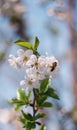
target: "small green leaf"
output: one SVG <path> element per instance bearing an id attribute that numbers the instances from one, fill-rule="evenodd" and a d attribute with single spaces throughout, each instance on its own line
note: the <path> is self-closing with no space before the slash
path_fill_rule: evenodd
<path id="1" fill-rule="evenodd" d="M 37 127 L 36 126 L 35 122 L 28 122 L 27 125 L 28 130 L 33 130 Z"/>
<path id="2" fill-rule="evenodd" d="M 26 97 L 27 101 L 29 101 L 31 93 L 31 91 L 28 91 Z"/>
<path id="3" fill-rule="evenodd" d="M 24 47 L 28 49 L 32 49 L 33 47 L 33 45 L 31 43 L 23 41 L 24 40 L 19 40 L 14 43 L 20 46 Z"/>
<path id="4" fill-rule="evenodd" d="M 47 78 L 43 80 L 40 86 L 40 91 L 41 93 L 45 93 L 48 89 L 49 79 Z"/>
<path id="5" fill-rule="evenodd" d="M 29 121 L 25 118 L 20 117 L 19 119 L 20 123 L 21 121 L 24 126 L 22 127 L 27 129 L 25 130 L 34 130 L 35 126 L 36 128 L 36 123 L 34 122 Z"/>
<path id="6" fill-rule="evenodd" d="M 40 97 L 36 99 L 37 105 L 40 107 L 47 98 L 47 95 L 40 95 Z"/>
<path id="7" fill-rule="evenodd" d="M 34 45 L 33 46 L 33 50 L 36 51 L 39 45 L 39 40 L 36 36 L 35 38 Z"/>
<path id="8" fill-rule="evenodd" d="M 27 122 L 28 121 L 24 118 L 20 117 L 19 120 L 21 122 L 26 126 Z"/>
<path id="9" fill-rule="evenodd" d="M 19 100 L 15 98 L 12 99 L 8 101 L 10 102 L 8 103 L 13 104 L 22 104 L 25 103 L 21 100 Z"/>
<path id="10" fill-rule="evenodd" d="M 23 110 L 21 111 L 22 113 L 25 118 L 26 119 L 30 121 L 33 121 L 33 118 L 31 114 L 29 113 L 25 113 Z"/>
<path id="11" fill-rule="evenodd" d="M 39 89 L 34 88 L 33 90 L 36 97 L 37 96 L 39 95 Z"/>
<path id="12" fill-rule="evenodd" d="M 42 124 L 40 122 L 36 121 L 35 123 L 40 126 Z"/>
<path id="13" fill-rule="evenodd" d="M 17 104 L 15 107 L 15 111 L 18 111 L 22 105 L 23 104 Z"/>
<path id="14" fill-rule="evenodd" d="M 8 102 L 11 104 L 14 104 L 19 102 L 20 101 L 15 98 L 12 98 L 14 99 L 10 99 Z"/>
<path id="15" fill-rule="evenodd" d="M 18 88 L 17 93 L 17 99 L 20 100 L 25 100 L 26 99 L 25 90 L 22 88 Z"/>
<path id="16" fill-rule="evenodd" d="M 15 109 L 16 111 L 20 109 L 19 108 L 25 105 L 27 106 L 31 103 L 29 101 L 30 97 L 30 93 L 32 92 L 29 92 L 26 94 L 24 89 L 22 88 L 18 88 L 17 93 L 17 97 L 10 100 L 9 101 L 10 104 L 15 104 Z"/>
<path id="17" fill-rule="evenodd" d="M 41 104 L 47 99 L 47 95 L 41 95 L 39 99 Z"/>
<path id="18" fill-rule="evenodd" d="M 26 103 L 25 101 L 24 103 L 25 99 L 24 101 L 16 99 L 12 99 L 8 102 L 11 104 L 15 104 L 15 109 L 16 111 L 19 110 L 20 107 L 27 104 Z"/>
<path id="19" fill-rule="evenodd" d="M 45 102 L 40 106 L 43 107 L 52 107 L 53 105 L 53 104 L 49 102 Z"/>
<path id="20" fill-rule="evenodd" d="M 35 120 L 36 120 L 40 118 L 44 118 L 46 115 L 43 113 L 39 113 L 35 116 Z"/>
<path id="21" fill-rule="evenodd" d="M 59 101 L 59 98 L 56 92 L 53 88 L 48 88 L 47 92 L 45 94 L 49 96 L 50 97 L 55 98 L 53 99 L 58 99 Z"/>
<path id="22" fill-rule="evenodd" d="M 40 129 L 41 130 L 46 130 L 46 126 L 44 125 L 42 125 Z"/>

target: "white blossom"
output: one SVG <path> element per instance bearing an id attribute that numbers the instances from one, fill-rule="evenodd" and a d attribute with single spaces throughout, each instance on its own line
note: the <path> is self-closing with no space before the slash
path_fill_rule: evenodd
<path id="1" fill-rule="evenodd" d="M 12 66 L 17 69 L 18 68 L 17 59 L 14 55 L 9 55 L 9 59 L 8 60 L 11 66 Z"/>
<path id="2" fill-rule="evenodd" d="M 45 58 L 46 60 L 45 59 L 46 63 L 46 73 L 48 76 L 49 74 L 51 78 L 53 74 L 55 74 L 53 73 L 57 71 L 58 66 L 58 62 L 54 56 L 48 56 Z"/>
<path id="3" fill-rule="evenodd" d="M 26 73 L 25 74 L 25 79 L 20 82 L 20 85 L 25 87 L 26 88 L 32 89 L 33 88 L 38 88 L 40 85 L 42 80 L 46 78 L 52 79 L 53 76 L 56 72 L 58 68 L 58 64 L 59 64 L 55 57 L 53 56 L 48 56 L 48 54 L 47 52 L 45 56 L 42 56 L 42 55 L 38 57 L 35 54 L 34 55 L 32 50 L 28 50 L 24 51 L 23 49 L 20 49 L 17 51 L 18 57 L 16 57 L 12 55 L 9 56 L 9 60 L 8 60 L 11 66 L 13 66 L 15 68 L 23 68 Z"/>
<path id="4" fill-rule="evenodd" d="M 45 77 L 45 73 L 44 75 L 45 71 L 45 58 L 41 56 L 38 58 L 34 55 L 32 55 L 30 59 L 27 63 L 26 65 L 27 65 L 26 73 L 29 77 L 33 76 L 35 79 L 39 80 L 43 80 Z"/>
<path id="5" fill-rule="evenodd" d="M 39 81 L 35 79 L 33 79 L 29 77 L 25 77 L 25 80 L 20 81 L 20 86 L 27 88 L 29 89 L 27 90 L 32 90 L 34 88 L 38 88 L 39 86 Z"/>
<path id="6" fill-rule="evenodd" d="M 38 66 L 36 54 L 35 56 L 34 54 L 32 55 L 31 56 L 27 63 L 26 64 L 27 68 L 37 67 Z"/>
<path id="7" fill-rule="evenodd" d="M 25 51 L 21 49 L 20 48 L 17 52 L 19 59 L 19 64 L 20 64 L 22 68 L 27 66 L 26 65 L 26 64 L 30 57 L 33 53 L 33 51 L 31 50 L 27 50 Z"/>
<path id="8" fill-rule="evenodd" d="M 41 74 L 44 70 L 45 64 L 45 57 L 43 56 L 41 56 L 37 58 L 37 56 L 35 55 L 31 55 L 31 56 L 27 63 L 26 64 L 27 68 L 35 68 L 36 70 L 41 71 Z"/>

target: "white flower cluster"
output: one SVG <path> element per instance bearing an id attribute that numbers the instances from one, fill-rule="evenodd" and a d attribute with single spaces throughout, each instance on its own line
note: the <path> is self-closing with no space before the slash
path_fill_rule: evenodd
<path id="1" fill-rule="evenodd" d="M 25 74 L 25 80 L 22 80 L 20 83 L 21 86 L 24 86 L 30 88 L 28 89 L 37 88 L 39 87 L 42 80 L 46 78 L 50 78 L 48 79 L 52 78 L 53 73 L 57 70 L 58 66 L 58 61 L 54 58 L 56 57 L 45 55 L 46 56 L 41 56 L 37 57 L 35 54 L 34 55 L 32 50 L 27 50 L 25 51 L 21 49 L 20 49 L 17 51 L 18 57 L 13 56 L 15 55 L 10 55 L 8 60 L 11 66 L 12 66 L 17 69 L 17 68 L 21 68 L 24 69 L 26 73 Z"/>

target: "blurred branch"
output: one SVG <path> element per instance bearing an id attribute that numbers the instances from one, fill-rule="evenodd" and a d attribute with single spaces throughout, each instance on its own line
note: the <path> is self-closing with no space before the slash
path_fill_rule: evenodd
<path id="1" fill-rule="evenodd" d="M 77 115 L 77 31 L 74 23 L 75 21 L 75 15 L 74 17 L 73 13 L 75 6 L 76 0 L 69 0 L 69 17 L 68 24 L 70 28 L 70 36 L 71 50 L 70 49 L 72 57 L 71 59 L 72 63 L 72 67 L 73 79 L 73 88 L 74 102 L 74 108 L 73 115 L 72 114 L 73 119 L 75 122 L 76 124 L 77 122 L 77 116 L 73 116 L 75 115 Z M 77 124 L 76 126 L 76 130 L 77 130 Z"/>
<path id="2" fill-rule="evenodd" d="M 1 9 L 0 10 L 1 10 L 1 14 L 9 18 L 11 25 L 12 25 L 16 27 L 16 30 L 15 30 L 17 34 L 18 35 L 23 39 L 27 40 L 28 42 L 29 38 L 27 35 L 26 31 L 27 29 L 27 25 L 25 20 L 24 22 L 23 15 L 26 11 L 26 6 L 24 6 L 23 3 L 22 5 L 20 0 L 6 0 L 8 1 L 4 0 L 4 2 L 0 1 L 1 5 Z"/>
<path id="3" fill-rule="evenodd" d="M 29 41 L 29 36 L 27 34 L 27 25 L 26 21 L 24 21 L 23 15 L 26 11 L 26 6 L 24 6 L 21 2 L 21 0 L 6 0 L 8 1 L 4 0 L 0 0 L 0 9 L 1 15 L 6 16 L 5 19 L 7 17 L 9 20 L 11 26 L 14 27 L 15 27 L 15 31 L 16 35 L 17 35 L 22 39 L 23 39 L 27 41 Z M 11 45 L 11 41 L 9 40 L 7 40 L 4 38 L 2 38 L 6 40 L 3 41 L 5 41 L 4 48 L 2 52 L 0 52 L 0 59 L 1 63 L 4 63 L 2 62 L 6 60 L 5 59 L 8 49 L 9 51 L 10 43 Z M 9 43 L 8 41 L 9 41 L 10 41 Z"/>

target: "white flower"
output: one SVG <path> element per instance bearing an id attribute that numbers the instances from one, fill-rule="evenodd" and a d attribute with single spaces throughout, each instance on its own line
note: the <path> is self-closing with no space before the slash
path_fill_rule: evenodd
<path id="1" fill-rule="evenodd" d="M 37 59 L 36 55 L 31 55 L 31 56 L 27 63 L 26 64 L 27 67 L 30 68 L 34 68 L 40 70 L 42 70 L 44 68 L 45 64 L 45 57 L 41 56 L 38 58 Z"/>
<path id="2" fill-rule="evenodd" d="M 58 66 L 58 62 L 55 57 L 51 56 L 49 57 L 48 55 L 46 58 L 46 74 L 49 75 L 50 75 L 50 78 L 57 70 Z"/>
<path id="3" fill-rule="evenodd" d="M 24 54 L 24 50 L 23 49 L 19 49 L 17 52 L 18 56 L 20 57 Z"/>
<path id="4" fill-rule="evenodd" d="M 30 90 L 32 90 L 34 88 L 38 88 L 39 86 L 39 81 L 38 81 L 35 79 L 33 79 L 29 77 L 25 77 L 25 80 L 20 81 L 20 86 L 25 87 L 26 87 Z"/>
<path id="5" fill-rule="evenodd" d="M 18 67 L 17 62 L 17 58 L 13 55 L 9 55 L 9 59 L 8 60 L 11 66 L 12 66 L 17 69 Z"/>
<path id="6" fill-rule="evenodd" d="M 19 57 L 16 58 L 14 55 L 9 55 L 9 59 L 8 60 L 11 66 L 17 69 L 22 68 L 21 63 L 21 61 Z"/>
<path id="7" fill-rule="evenodd" d="M 29 78 L 30 77 L 33 75 L 35 79 L 39 80 L 43 80 L 45 77 L 45 73 L 44 75 L 45 71 L 45 57 L 44 56 L 40 56 L 38 59 L 35 55 L 32 55 L 29 60 L 26 64 L 27 67 L 26 72 Z"/>
<path id="8" fill-rule="evenodd" d="M 36 55 L 32 54 L 34 55 L 31 55 L 30 59 L 28 60 L 26 64 L 27 68 L 37 67 L 38 66 L 37 59 Z"/>
<path id="9" fill-rule="evenodd" d="M 43 73 L 43 71 L 39 71 L 38 69 L 34 68 L 30 68 L 26 70 L 26 75 L 31 78 L 33 78 L 37 80 L 43 80 L 45 77 Z"/>
<path id="10" fill-rule="evenodd" d="M 30 57 L 33 53 L 33 51 L 32 50 L 28 50 L 24 51 L 23 49 L 19 49 L 17 52 L 19 61 L 19 65 L 20 64 L 22 68 L 27 66 L 26 65 L 26 64 Z"/>

